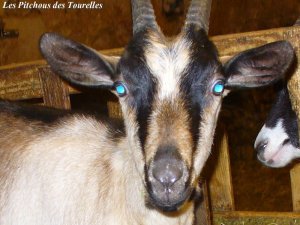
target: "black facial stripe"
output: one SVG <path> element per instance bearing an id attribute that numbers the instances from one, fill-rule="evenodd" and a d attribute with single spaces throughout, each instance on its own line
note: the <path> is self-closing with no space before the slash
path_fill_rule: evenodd
<path id="1" fill-rule="evenodd" d="M 130 106 L 136 110 L 137 114 L 137 120 L 139 127 L 138 132 L 142 147 L 144 149 L 145 142 L 148 131 L 148 127 L 149 117 L 152 111 L 153 97 L 156 92 L 156 81 L 154 77 L 151 73 L 146 64 L 145 54 L 145 48 L 150 44 L 148 40 L 148 31 L 141 31 L 135 35 L 132 41 L 128 45 L 120 62 L 119 69 L 122 73 L 125 82 L 129 91 L 129 102 Z"/>
<path id="2" fill-rule="evenodd" d="M 144 150 L 146 139 L 148 133 L 149 117 L 151 113 L 152 109 L 152 103 L 149 103 L 149 105 L 138 108 L 137 107 L 138 112 L 137 115 L 137 119 L 139 126 L 139 131 L 138 129 L 139 136 L 141 143 L 142 149 Z"/>
<path id="3" fill-rule="evenodd" d="M 290 111 L 291 109 L 291 103 L 289 98 L 287 89 L 285 88 L 283 83 L 277 85 L 277 95 L 275 101 L 273 105 L 266 121 L 265 125 L 270 128 L 274 128 L 277 124 L 279 120 L 279 119 L 283 119 L 288 110 Z M 289 115 L 292 112 L 288 112 Z"/>
<path id="4" fill-rule="evenodd" d="M 188 110 L 190 126 L 190 131 L 192 135 L 193 141 L 193 149 L 195 149 L 199 138 L 199 127 L 201 119 L 201 113 L 202 109 L 201 104 L 197 103 L 199 102 L 194 101 L 193 97 L 190 96 L 192 95 L 187 94 L 185 95 L 184 96 L 184 102 L 185 100 L 186 107 Z"/>
<path id="5" fill-rule="evenodd" d="M 212 74 L 218 69 L 221 68 L 218 60 L 218 56 L 217 51 L 213 43 L 209 41 L 207 36 L 203 30 L 196 30 L 194 26 L 190 26 L 186 34 L 185 38 L 189 39 L 193 43 L 190 50 L 191 50 L 190 62 L 186 71 L 186 72 L 180 81 L 180 91 L 185 101 L 188 111 L 190 119 L 191 126 L 191 132 L 193 136 L 194 147 L 196 147 L 199 137 L 199 127 L 201 119 L 201 113 L 205 107 L 209 105 L 209 100 L 211 100 L 207 98 L 207 92 L 212 90 L 209 86 L 212 78 Z"/>
<path id="6" fill-rule="evenodd" d="M 125 127 L 124 121 L 120 119 L 115 119 L 109 118 L 109 120 L 103 120 L 103 118 L 101 118 L 101 122 L 104 121 L 106 128 L 107 126 L 108 132 L 108 139 L 113 141 L 113 142 L 117 143 L 123 138 L 126 136 Z"/>
<path id="7" fill-rule="evenodd" d="M 298 128 L 297 117 L 294 111 L 292 110 L 288 118 L 289 120 L 286 119 L 286 118 L 282 121 L 284 121 L 283 126 L 287 133 L 291 143 L 294 147 L 299 148 L 299 143 Z"/>

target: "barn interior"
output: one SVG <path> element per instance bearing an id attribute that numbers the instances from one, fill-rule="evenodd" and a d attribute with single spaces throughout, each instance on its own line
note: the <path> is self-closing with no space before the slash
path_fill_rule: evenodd
<path id="1" fill-rule="evenodd" d="M 121 48 L 125 46 L 132 34 L 130 1 L 106 0 L 96 0 L 104 5 L 101 9 L 55 9 L 5 8 L 5 4 L 19 4 L 22 0 L 1 0 L 0 13 L 0 66 L 29 62 L 42 59 L 38 46 L 38 42 L 41 35 L 46 32 L 56 32 L 98 50 Z M 293 211 L 290 177 L 290 171 L 293 165 L 280 169 L 267 168 L 257 161 L 253 146 L 256 136 L 264 122 L 275 96 L 274 88 L 272 86 L 267 88 L 231 93 L 224 101 L 219 121 L 221 127 L 225 128 L 228 138 L 235 210 L 242 211 L 272 211 L 288 212 Z M 212 0 L 209 34 L 211 37 L 221 35 L 255 31 L 275 28 L 292 26 L 300 15 L 300 5 L 299 0 L 245 0 L 241 1 L 231 0 Z M 164 33 L 169 36 L 178 34 L 185 18 L 185 13 L 189 4 L 189 0 L 152 0 L 158 22 Z M 71 103 L 73 109 L 87 110 L 94 113 L 107 113 L 106 100 L 115 98 L 110 94 L 105 92 L 101 92 L 96 98 L 94 93 L 89 93 L 72 95 Z M 209 179 L 210 166 L 203 175 L 203 179 Z M 209 164 L 213 164 L 214 155 L 218 155 L 217 151 L 213 151 Z M 44 0 L 43 3 L 55 3 L 55 0 Z M 83 3 L 89 3 L 89 0 L 79 0 Z M 61 0 L 60 2 L 67 4 L 68 0 Z M 41 99 L 35 99 L 33 103 L 38 103 Z M 33 3 L 33 0 L 27 0 L 28 3 Z"/>

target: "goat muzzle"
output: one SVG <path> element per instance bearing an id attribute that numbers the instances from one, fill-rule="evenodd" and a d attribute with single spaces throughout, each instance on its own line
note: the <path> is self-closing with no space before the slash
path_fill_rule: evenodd
<path id="1" fill-rule="evenodd" d="M 157 152 L 152 161 L 148 170 L 148 190 L 151 201 L 153 205 L 165 211 L 173 211 L 178 209 L 186 200 L 190 195 L 190 189 L 188 184 L 189 178 L 189 172 L 188 168 L 182 159 L 176 147 L 172 146 L 164 146 L 159 148 Z"/>

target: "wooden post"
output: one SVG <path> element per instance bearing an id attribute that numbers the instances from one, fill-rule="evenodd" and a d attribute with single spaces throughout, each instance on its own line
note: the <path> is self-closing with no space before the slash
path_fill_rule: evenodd
<path id="1" fill-rule="evenodd" d="M 209 199 L 208 185 L 206 180 L 200 181 L 199 184 L 202 192 L 201 201 L 198 207 L 195 211 L 196 223 L 196 225 L 210 225 L 212 224 L 211 211 Z"/>
<path id="2" fill-rule="evenodd" d="M 209 181 L 209 186 L 211 202 L 212 210 L 215 211 L 230 211 L 234 210 L 234 202 L 232 182 L 231 173 L 230 160 L 228 144 L 228 139 L 226 134 L 223 129 L 216 129 L 222 131 L 221 133 L 217 134 L 215 146 L 213 151 L 215 152 L 211 159 L 213 163 L 214 170 L 211 177 Z M 216 151 L 220 151 L 217 153 L 216 155 Z M 214 158 L 214 154 L 216 157 Z M 211 168 L 212 166 L 208 167 Z"/>
<path id="3" fill-rule="evenodd" d="M 60 78 L 52 73 L 48 67 L 44 67 L 46 68 L 39 68 L 39 76 L 41 84 L 41 86 L 43 94 L 44 105 L 56 108 L 66 109 L 70 109 L 71 107 L 70 101 L 69 92 L 68 88 Z"/>
<path id="4" fill-rule="evenodd" d="M 291 186 L 293 202 L 293 210 L 296 212 L 300 212 L 300 192 L 299 194 L 300 186 L 300 178 L 299 180 L 300 174 L 300 164 L 297 165 L 291 169 L 290 173 L 291 181 Z"/>
<path id="5" fill-rule="evenodd" d="M 118 101 L 109 101 L 107 102 L 108 114 L 110 118 L 115 118 L 119 119 L 122 118 L 122 114 L 120 106 Z"/>
<path id="6" fill-rule="evenodd" d="M 291 41 L 295 50 L 297 59 L 297 63 L 296 67 L 295 72 L 291 78 L 288 83 L 288 88 L 293 107 L 297 115 L 298 119 L 298 127 L 300 127 L 300 64 L 299 66 L 300 58 L 300 37 L 299 26 L 297 27 L 293 27 L 295 28 L 288 31 L 284 36 L 285 39 Z M 300 165 L 297 165 L 290 171 L 291 183 L 293 207 L 293 210 L 300 213 Z"/>

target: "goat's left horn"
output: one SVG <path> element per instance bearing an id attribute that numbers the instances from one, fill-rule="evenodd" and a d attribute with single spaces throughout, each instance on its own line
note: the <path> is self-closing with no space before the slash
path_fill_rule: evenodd
<path id="1" fill-rule="evenodd" d="M 153 7 L 150 0 L 132 0 L 131 2 L 132 6 L 132 10 L 133 28 L 133 34 L 135 34 L 141 30 L 147 28 L 151 28 L 157 31 L 159 31 L 160 30 L 158 25 L 157 24 L 154 12 Z"/>
<path id="2" fill-rule="evenodd" d="M 208 33 L 209 27 L 209 22 L 211 7 L 211 1 L 213 0 L 192 0 L 189 7 L 185 22 L 184 29 L 185 29 L 191 25 L 195 25 L 203 29 Z"/>

